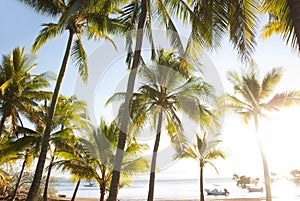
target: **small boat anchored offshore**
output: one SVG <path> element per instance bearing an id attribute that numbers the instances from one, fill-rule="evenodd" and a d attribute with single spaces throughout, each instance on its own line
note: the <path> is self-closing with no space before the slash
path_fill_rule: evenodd
<path id="1" fill-rule="evenodd" d="M 263 192 L 263 188 L 261 187 L 262 188 L 254 187 L 249 187 L 247 188 L 248 192 Z"/>
<path id="2" fill-rule="evenodd" d="M 89 182 L 89 183 L 84 185 L 84 187 L 95 187 L 97 185 L 95 183 Z"/>
<path id="3" fill-rule="evenodd" d="M 227 195 L 225 196 L 229 195 L 229 193 L 227 189 L 225 188 L 224 190 L 212 189 L 205 189 L 205 190 L 207 193 L 207 195 Z"/>

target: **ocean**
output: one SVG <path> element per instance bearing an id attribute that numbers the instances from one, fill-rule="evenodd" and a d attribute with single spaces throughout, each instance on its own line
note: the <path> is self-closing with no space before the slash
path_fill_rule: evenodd
<path id="1" fill-rule="evenodd" d="M 164 179 L 162 180 L 157 180 L 155 184 L 155 199 L 164 199 L 168 200 L 175 199 L 199 199 L 199 179 Z M 247 189 L 243 189 L 237 186 L 235 181 L 230 178 L 208 178 L 204 180 L 204 188 L 212 188 L 223 189 L 225 188 L 231 193 L 227 196 L 215 196 L 205 195 L 206 197 L 211 199 L 224 198 L 250 198 L 265 197 L 265 192 L 255 192 L 249 193 Z M 282 200 L 283 201 L 300 201 L 300 187 L 286 180 L 280 180 L 272 183 L 272 194 L 275 198 L 276 201 Z M 136 180 L 129 186 L 124 187 L 119 190 L 119 199 L 122 201 L 135 199 L 136 200 L 146 200 L 148 191 L 148 180 Z M 81 182 L 76 198 L 99 198 L 100 196 L 99 188 L 97 185 L 93 187 L 88 187 L 84 186 L 89 182 Z M 63 194 L 69 197 L 71 197 L 75 188 L 75 184 L 73 184 L 67 179 L 60 179 L 59 184 L 56 188 L 58 194 Z M 259 187 L 263 187 L 263 184 L 259 184 Z"/>

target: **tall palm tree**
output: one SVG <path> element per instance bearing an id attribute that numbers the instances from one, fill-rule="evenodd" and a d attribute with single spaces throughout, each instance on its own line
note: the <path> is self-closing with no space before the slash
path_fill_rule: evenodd
<path id="1" fill-rule="evenodd" d="M 57 23 L 53 23 L 43 24 L 44 27 L 35 41 L 32 48 L 35 52 L 50 39 L 54 38 L 62 34 L 64 30 L 67 30 L 69 34 L 66 49 L 56 83 L 50 107 L 48 112 L 46 128 L 44 134 L 41 153 L 38 162 L 35 175 L 26 201 L 33 201 L 37 200 L 37 195 L 46 158 L 48 144 L 50 136 L 53 118 L 61 86 L 66 70 L 70 53 L 75 58 L 79 73 L 83 80 L 86 81 L 88 76 L 87 57 L 82 44 L 81 36 L 85 33 L 87 33 L 89 37 L 108 38 L 108 32 L 117 32 L 119 26 L 115 20 L 110 19 L 109 15 L 113 12 L 115 2 L 109 1 L 95 1 L 91 0 L 87 1 L 74 0 L 64 1 L 57 0 L 49 2 L 34 0 L 19 0 L 34 9 L 36 11 L 42 14 L 53 17 L 57 17 L 58 21 Z M 77 38 L 72 46 L 74 37 L 78 37 Z"/>
<path id="2" fill-rule="evenodd" d="M 269 20 L 267 24 L 262 28 L 263 34 L 263 39 L 270 37 L 274 33 L 280 34 L 287 44 L 289 44 L 295 49 L 300 50 L 300 23 L 299 19 L 300 5 L 300 0 L 276 0 L 272 1 L 268 0 L 263 0 L 263 11 L 269 15 Z"/>
<path id="3" fill-rule="evenodd" d="M 186 62 L 185 60 L 178 58 L 174 52 L 160 50 L 157 54 L 157 59 L 151 67 L 142 67 L 140 70 L 139 76 L 141 83 L 138 92 L 133 94 L 132 101 L 132 112 L 136 114 L 133 115 L 133 121 L 143 121 L 144 124 L 147 119 L 153 119 L 153 125 L 156 125 L 156 137 L 153 151 L 150 176 L 149 187 L 148 200 L 153 200 L 154 196 L 154 189 L 156 166 L 156 161 L 164 119 L 166 122 L 166 128 L 172 142 L 178 151 L 182 151 L 185 143 L 182 133 L 182 126 L 180 118 L 178 116 L 178 110 L 186 114 L 191 118 L 195 120 L 198 120 L 209 114 L 206 108 L 209 103 L 207 100 L 213 100 L 212 87 L 205 82 L 200 78 L 192 77 L 188 79 L 185 69 L 181 69 L 181 63 Z M 117 99 L 122 98 L 126 95 L 122 93 L 116 93 L 108 102 Z M 139 124 L 143 124 L 140 122 L 134 122 Z"/>
<path id="4" fill-rule="evenodd" d="M 248 69 L 240 73 L 236 72 L 228 72 L 228 80 L 232 83 L 233 87 L 234 94 L 226 94 L 226 107 L 240 115 L 244 123 L 248 124 L 249 119 L 254 119 L 255 130 L 257 134 L 259 130 L 259 118 L 265 116 L 265 111 L 274 111 L 278 110 L 282 107 L 286 107 L 300 103 L 300 91 L 288 91 L 280 93 L 275 93 L 275 88 L 282 78 L 283 68 L 274 68 L 266 74 L 262 80 L 259 80 L 258 74 L 258 70 L 257 66 L 253 62 Z M 258 143 L 261 155 L 264 170 L 264 174 L 266 194 L 266 201 L 272 201 L 270 179 L 267 161 L 263 148 L 262 143 L 258 137 Z"/>
<path id="5" fill-rule="evenodd" d="M 131 19 L 131 24 L 138 24 L 136 42 L 134 52 L 131 48 L 132 40 L 130 40 L 132 34 L 129 34 L 129 45 L 128 43 L 129 57 L 128 61 L 131 65 L 127 86 L 125 102 L 121 123 L 121 131 L 118 144 L 118 148 L 112 181 L 110 189 L 109 201 L 117 201 L 118 186 L 124 149 L 126 142 L 126 135 L 129 122 L 130 112 L 130 100 L 133 94 L 134 85 L 140 60 L 144 29 L 145 23 L 148 30 L 151 29 L 152 21 L 148 21 L 151 17 L 151 11 L 150 9 L 152 5 L 158 5 L 157 9 L 152 11 L 159 16 L 162 20 L 158 22 L 165 26 L 167 30 L 170 30 L 173 47 L 179 51 L 183 57 L 191 55 L 196 56 L 194 50 L 199 51 L 206 44 L 212 46 L 212 43 L 222 36 L 225 31 L 229 29 L 230 40 L 233 42 L 235 48 L 239 50 L 241 58 L 248 61 L 255 46 L 255 40 L 254 40 L 257 21 L 257 16 L 259 9 L 259 5 L 257 0 L 234 1 L 214 1 L 210 0 L 202 1 L 191 1 L 175 0 L 167 1 L 159 0 L 155 1 L 145 0 L 139 1 L 132 1 L 124 10 L 125 15 L 131 13 L 127 19 Z M 185 52 L 182 46 L 172 19 L 174 16 L 178 17 L 183 23 L 187 23 L 191 22 L 192 29 L 192 33 Z M 151 31 L 147 35 L 151 38 Z M 133 28 L 131 25 L 127 27 Z M 150 43 L 153 46 L 152 40 Z M 156 48 L 152 47 L 153 51 Z"/>
<path id="6" fill-rule="evenodd" d="M 200 201 L 204 201 L 203 180 L 204 178 L 203 171 L 206 164 L 210 165 L 218 172 L 217 168 L 216 167 L 213 163 L 212 161 L 217 159 L 219 158 L 223 158 L 223 159 L 227 156 L 225 155 L 227 154 L 217 147 L 218 145 L 221 141 L 219 140 L 208 140 L 207 137 L 208 137 L 206 131 L 201 139 L 198 133 L 196 136 L 196 143 L 192 145 L 185 150 L 181 156 L 181 157 L 186 158 L 191 158 L 196 160 L 199 162 L 200 172 Z"/>
<path id="7" fill-rule="evenodd" d="M 33 123 L 37 123 L 41 121 L 41 119 L 38 114 L 42 108 L 39 104 L 40 101 L 50 97 L 51 93 L 44 91 L 49 85 L 50 73 L 37 74 L 37 75 L 29 73 L 37 65 L 33 56 L 25 53 L 25 48 L 17 47 L 12 52 L 7 55 L 3 55 L 2 62 L 0 66 L 0 108 L 1 117 L 0 126 L 0 140 L 1 138 L 1 134 L 6 130 L 5 121 L 10 121 L 7 125 L 11 128 L 9 133 L 13 133 L 17 128 L 17 124 L 23 126 L 21 115 Z"/>
<path id="8" fill-rule="evenodd" d="M 64 169 L 69 170 L 82 178 L 90 180 L 94 179 L 99 184 L 100 190 L 100 201 L 103 201 L 106 193 L 110 184 L 112 173 L 114 155 L 116 149 L 119 131 L 119 127 L 114 121 L 110 125 L 106 125 L 105 121 L 101 120 L 100 126 L 96 129 L 88 136 L 79 139 L 78 150 L 81 155 L 73 155 L 72 153 L 68 153 L 70 157 L 60 161 L 59 161 L 54 164 Z M 136 154 L 145 150 L 145 145 L 141 145 L 136 143 L 132 143 L 127 146 L 125 153 L 122 170 L 122 178 L 120 186 L 124 185 L 124 181 L 132 175 L 136 173 L 140 173 L 145 171 L 148 165 L 146 159 L 136 157 Z M 67 154 L 62 151 L 61 154 Z"/>

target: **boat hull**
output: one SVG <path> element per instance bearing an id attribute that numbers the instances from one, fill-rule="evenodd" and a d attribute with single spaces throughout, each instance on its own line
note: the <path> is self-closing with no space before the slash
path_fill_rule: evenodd
<path id="1" fill-rule="evenodd" d="M 205 190 L 207 193 L 207 195 L 217 195 L 215 196 L 220 195 L 228 195 L 229 193 L 230 192 L 221 191 L 206 189 Z"/>
<path id="2" fill-rule="evenodd" d="M 263 192 L 263 188 L 247 188 L 248 192 Z"/>

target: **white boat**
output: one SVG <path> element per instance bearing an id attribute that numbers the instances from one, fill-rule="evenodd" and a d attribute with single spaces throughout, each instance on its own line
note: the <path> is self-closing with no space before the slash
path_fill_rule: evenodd
<path id="1" fill-rule="evenodd" d="M 89 182 L 89 183 L 84 185 L 84 187 L 95 187 L 97 185 L 95 183 Z"/>
<path id="2" fill-rule="evenodd" d="M 226 197 L 229 193 L 227 190 L 227 189 L 222 190 L 214 189 L 205 189 L 205 190 L 207 193 L 207 195 L 226 195 Z"/>
<path id="3" fill-rule="evenodd" d="M 263 188 L 261 187 L 262 188 L 256 187 L 249 187 L 247 188 L 248 192 L 263 192 Z"/>

